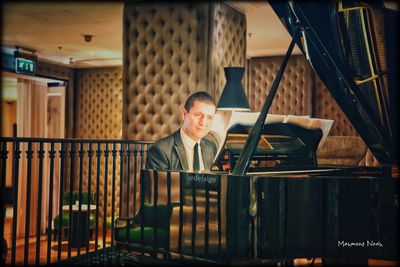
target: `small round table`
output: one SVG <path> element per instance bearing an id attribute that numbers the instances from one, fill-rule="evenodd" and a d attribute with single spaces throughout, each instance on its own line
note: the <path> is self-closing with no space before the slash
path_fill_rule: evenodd
<path id="1" fill-rule="evenodd" d="M 96 205 L 91 204 L 89 208 L 87 204 L 81 204 L 79 210 L 79 204 L 75 204 L 71 206 L 72 213 L 72 223 L 70 231 L 71 231 L 71 247 L 75 248 L 79 247 L 86 246 L 88 239 L 89 222 L 88 217 L 88 212 L 96 209 Z M 63 205 L 62 208 L 63 211 L 70 211 L 70 205 Z"/>

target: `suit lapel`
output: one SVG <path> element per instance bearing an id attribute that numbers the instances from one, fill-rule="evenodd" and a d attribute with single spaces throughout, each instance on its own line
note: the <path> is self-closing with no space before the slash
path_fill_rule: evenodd
<path id="1" fill-rule="evenodd" d="M 203 138 L 200 142 L 201 144 L 201 148 L 203 161 L 205 170 L 210 170 L 211 167 L 213 163 L 214 158 L 212 154 L 212 151 L 209 150 L 207 145 Z"/>
<path id="2" fill-rule="evenodd" d="M 180 130 L 178 130 L 174 135 L 174 148 L 176 151 L 180 162 L 182 166 L 183 170 L 188 170 L 188 164 L 186 155 L 184 147 L 180 134 Z"/>

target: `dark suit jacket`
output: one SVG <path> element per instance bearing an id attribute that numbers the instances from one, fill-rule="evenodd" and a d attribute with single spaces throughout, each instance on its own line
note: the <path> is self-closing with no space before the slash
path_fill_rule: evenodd
<path id="1" fill-rule="evenodd" d="M 146 165 L 146 169 L 163 170 L 189 170 L 188 166 L 187 159 L 184 146 L 180 134 L 180 129 L 178 131 L 158 141 L 149 148 L 147 155 Z M 216 144 L 202 137 L 200 143 L 203 160 L 205 170 L 209 170 L 211 167 L 218 148 Z"/>

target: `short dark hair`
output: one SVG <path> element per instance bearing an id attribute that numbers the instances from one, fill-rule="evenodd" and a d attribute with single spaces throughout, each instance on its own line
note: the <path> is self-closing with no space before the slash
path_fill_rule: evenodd
<path id="1" fill-rule="evenodd" d="M 185 108 L 187 112 L 189 112 L 191 107 L 193 106 L 195 101 L 197 100 L 203 102 L 213 104 L 215 107 L 216 105 L 216 104 L 214 100 L 210 94 L 208 92 L 204 91 L 198 91 L 189 96 L 186 101 L 184 107 Z"/>

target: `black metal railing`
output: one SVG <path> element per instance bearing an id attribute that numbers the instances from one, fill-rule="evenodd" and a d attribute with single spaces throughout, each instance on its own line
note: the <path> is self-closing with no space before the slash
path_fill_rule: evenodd
<path id="1" fill-rule="evenodd" d="M 248 213 L 249 201 L 249 179 L 223 174 L 145 170 L 146 152 L 151 142 L 111 140 L 57 139 L 32 138 L 0 138 L 1 161 L 1 210 L 7 206 L 13 209 L 12 218 L 0 217 L 0 235 L 6 237 L 9 249 L 4 263 L 13 265 L 30 264 L 48 264 L 64 262 L 90 264 L 110 259 L 123 260 L 133 259 L 137 262 L 138 256 L 146 257 L 145 264 L 150 260 L 181 261 L 185 259 L 189 261 L 225 264 L 235 258 L 249 258 L 251 249 L 249 244 L 250 220 Z M 11 201 L 5 201 L 4 192 L 11 192 Z M 11 184 L 11 188 L 4 186 Z"/>
<path id="2" fill-rule="evenodd" d="M 0 138 L 0 172 L 1 178 L 0 209 L 2 213 L 0 217 L 0 235 L 8 243 L 0 242 L 1 252 L 7 243 L 8 252 L 4 260 L 6 264 L 16 265 L 25 264 L 47 264 L 54 263 L 92 252 L 98 252 L 114 243 L 114 221 L 117 216 L 132 216 L 138 211 L 139 177 L 140 171 L 144 166 L 147 148 L 152 142 L 113 140 L 55 139 L 37 138 Z M 12 209 L 12 218 L 4 216 L 6 208 Z"/>

